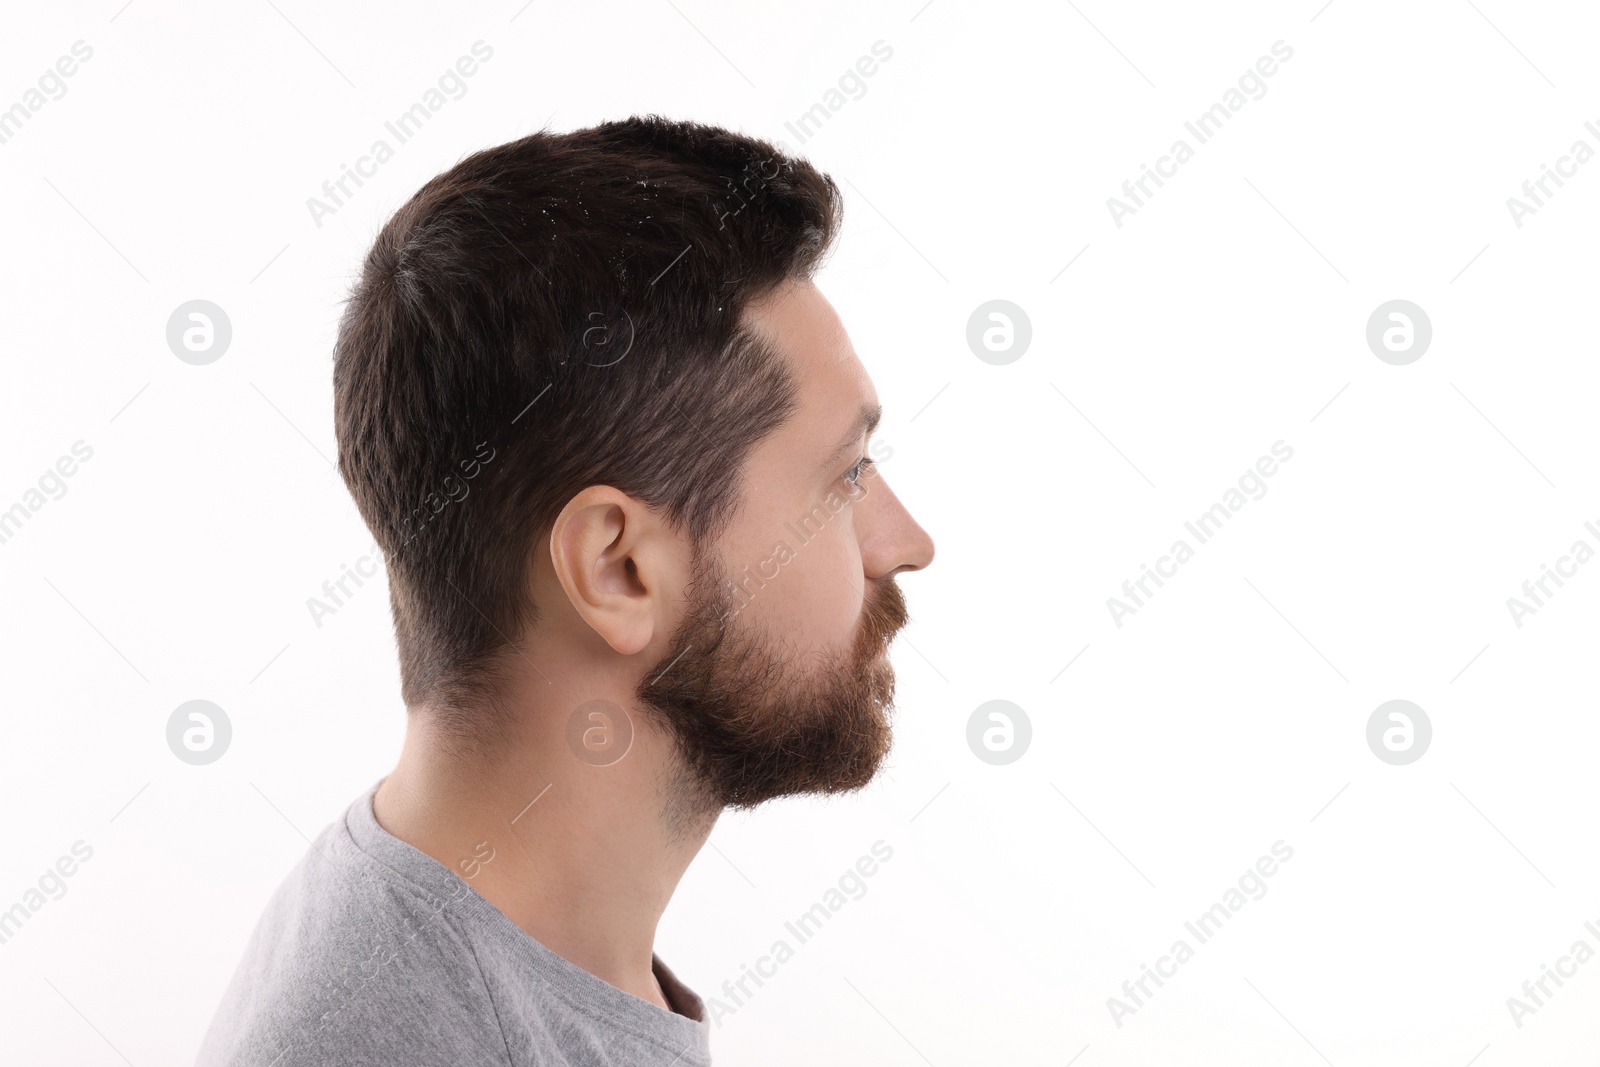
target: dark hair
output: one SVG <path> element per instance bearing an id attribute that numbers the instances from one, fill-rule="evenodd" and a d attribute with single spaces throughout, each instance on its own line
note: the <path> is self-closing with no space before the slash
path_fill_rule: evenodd
<path id="1" fill-rule="evenodd" d="M 334 352 L 335 417 L 341 474 L 387 562 L 404 700 L 441 709 L 447 724 L 476 735 L 468 708 L 494 698 L 495 661 L 540 615 L 526 593 L 530 552 L 568 500 L 589 484 L 611 485 L 653 507 L 699 551 L 722 533 L 743 495 L 743 459 L 795 409 L 795 384 L 778 356 L 741 322 L 747 304 L 787 282 L 811 277 L 838 229 L 843 201 L 833 179 L 766 142 L 715 127 L 650 115 L 564 133 L 540 132 L 469 156 L 425 184 L 381 229 L 349 294 Z"/>

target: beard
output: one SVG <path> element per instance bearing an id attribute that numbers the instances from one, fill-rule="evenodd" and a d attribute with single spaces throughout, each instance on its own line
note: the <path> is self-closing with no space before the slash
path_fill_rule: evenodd
<path id="1" fill-rule="evenodd" d="M 730 807 L 747 808 L 787 795 L 840 793 L 860 789 L 872 780 L 890 749 L 895 676 L 886 654 L 890 641 L 909 619 L 902 593 L 893 580 L 867 580 L 866 598 L 851 646 L 841 651 L 810 650 L 794 653 L 740 617 L 729 591 L 735 588 L 711 552 L 696 552 L 687 612 L 666 653 L 634 693 L 644 715 L 664 726 L 674 739 L 679 757 L 672 780 L 666 783 L 669 822 L 679 826 Z"/>

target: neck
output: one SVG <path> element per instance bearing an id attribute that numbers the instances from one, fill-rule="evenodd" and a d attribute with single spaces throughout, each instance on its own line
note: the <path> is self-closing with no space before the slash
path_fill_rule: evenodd
<path id="1" fill-rule="evenodd" d="M 685 792 L 671 740 L 635 713 L 633 743 L 623 758 L 605 767 L 585 763 L 567 745 L 567 716 L 558 709 L 583 703 L 554 700 L 543 713 L 526 714 L 491 755 L 466 754 L 460 744 L 445 736 L 425 709 L 412 709 L 401 759 L 374 794 L 374 814 L 388 832 L 448 867 L 540 944 L 615 987 L 670 1010 L 652 969 L 653 943 L 658 922 L 682 875 L 716 823 L 717 812 Z"/>

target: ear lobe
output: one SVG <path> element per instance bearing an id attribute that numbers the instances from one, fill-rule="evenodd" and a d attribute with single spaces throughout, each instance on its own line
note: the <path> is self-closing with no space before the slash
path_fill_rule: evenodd
<path id="1" fill-rule="evenodd" d="M 658 591 L 651 580 L 660 570 L 638 564 L 654 550 L 653 521 L 645 505 L 610 486 L 589 486 L 571 499 L 553 523 L 549 539 L 553 571 L 576 611 L 590 627 L 620 655 L 634 655 L 646 647 L 654 636 Z"/>

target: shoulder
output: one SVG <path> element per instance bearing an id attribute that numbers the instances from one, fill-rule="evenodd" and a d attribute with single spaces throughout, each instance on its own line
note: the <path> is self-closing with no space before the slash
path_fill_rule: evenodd
<path id="1" fill-rule="evenodd" d="M 470 888 L 429 893 L 355 850 L 341 848 L 336 835 L 325 832 L 273 893 L 259 919 L 204 1040 L 197 1067 L 353 1067 L 371 1065 L 506 1063 L 505 1045 L 471 944 L 455 910 Z"/>

